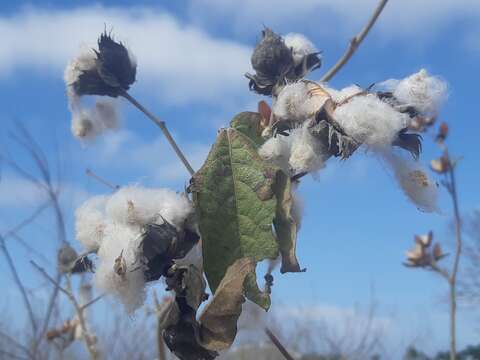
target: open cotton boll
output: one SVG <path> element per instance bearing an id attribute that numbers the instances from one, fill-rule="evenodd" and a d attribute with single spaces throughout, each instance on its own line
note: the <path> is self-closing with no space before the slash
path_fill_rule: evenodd
<path id="1" fill-rule="evenodd" d="M 103 196 L 95 196 L 83 203 L 75 212 L 75 224 L 76 238 L 85 248 L 87 250 L 91 251 L 99 248 L 102 242 L 105 228 L 108 222 L 105 216 L 105 205 L 108 197 Z"/>
<path id="2" fill-rule="evenodd" d="M 408 115 L 399 112 L 373 94 L 368 94 L 354 97 L 346 103 L 337 107 L 334 113 L 335 118 L 349 136 L 353 137 L 356 141 L 374 147 L 384 147 L 389 146 L 396 137 L 399 131 L 407 127 L 409 120 Z"/>
<path id="3" fill-rule="evenodd" d="M 146 295 L 144 274 L 142 270 L 140 249 L 141 233 L 139 228 L 113 223 L 107 226 L 105 230 L 105 237 L 98 252 L 99 262 L 95 275 L 95 281 L 98 288 L 105 292 L 113 295 L 119 298 L 126 308 L 127 312 L 131 313 L 143 305 Z M 115 271 L 115 261 L 121 254 L 126 266 L 124 274 L 117 274 Z"/>
<path id="4" fill-rule="evenodd" d="M 307 122 L 300 128 L 295 129 L 290 133 L 291 143 L 291 148 L 289 160 L 289 164 L 295 173 L 306 172 L 313 172 L 317 171 L 324 166 L 324 157 L 322 151 L 323 148 L 321 144 L 309 131 L 308 127 L 309 123 Z"/>
<path id="5" fill-rule="evenodd" d="M 291 140 L 289 135 L 288 137 L 282 136 L 278 136 L 268 139 L 259 149 L 259 155 L 265 160 L 271 164 L 277 166 L 283 170 L 286 174 L 290 174 L 290 167 L 289 163 L 291 144 Z"/>
<path id="6" fill-rule="evenodd" d="M 303 35 L 298 33 L 290 33 L 284 36 L 284 42 L 287 47 L 292 49 L 292 53 L 295 65 L 300 64 L 303 60 L 304 57 L 310 54 L 318 52 L 317 50 L 312 42 L 307 38 Z"/>
<path id="7" fill-rule="evenodd" d="M 120 189 L 111 196 L 106 205 L 106 212 L 108 217 L 115 221 L 126 224 L 133 224 L 141 226 L 154 222 L 163 223 L 161 217 L 165 218 L 168 222 L 174 224 L 177 228 L 181 228 L 187 218 L 193 211 L 192 206 L 188 198 L 169 189 L 159 188 L 146 188 L 138 186 L 129 186 Z"/>
<path id="8" fill-rule="evenodd" d="M 436 182 L 431 179 L 425 169 L 417 162 L 410 159 L 406 159 L 391 152 L 384 152 L 382 155 L 387 164 L 391 167 L 394 173 L 395 177 L 406 196 L 416 205 L 419 210 L 426 212 L 438 212 L 438 186 Z"/>
<path id="9" fill-rule="evenodd" d="M 420 112 L 426 114 L 437 113 L 442 104 L 448 96 L 448 88 L 447 83 L 438 77 L 434 76 L 428 74 L 427 70 L 421 69 L 420 71 L 402 80 L 388 80 L 379 85 L 393 92 L 394 97 L 400 102 L 408 106 L 412 106 Z"/>
<path id="10" fill-rule="evenodd" d="M 328 85 L 323 83 L 321 85 L 325 90 L 330 95 L 332 100 L 336 103 L 340 103 L 353 96 L 361 93 L 365 91 L 357 85 L 351 85 L 340 90 L 335 89 L 330 87 L 328 87 Z"/>
<path id="11" fill-rule="evenodd" d="M 297 122 L 302 122 L 314 116 L 317 111 L 321 108 L 329 97 L 327 93 L 323 93 L 320 91 L 312 91 L 319 88 L 317 85 L 313 83 L 303 81 L 299 81 L 286 85 L 280 92 L 273 106 L 272 110 L 275 116 L 279 120 L 285 120 Z"/>

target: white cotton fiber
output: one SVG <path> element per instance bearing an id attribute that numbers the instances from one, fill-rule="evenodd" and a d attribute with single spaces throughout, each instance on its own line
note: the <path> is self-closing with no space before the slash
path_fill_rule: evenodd
<path id="1" fill-rule="evenodd" d="M 85 71 L 92 69 L 96 66 L 96 56 L 93 50 L 84 48 L 79 55 L 70 61 L 65 69 L 64 74 L 64 81 L 67 87 L 72 85 L 76 81 L 77 81 L 80 75 Z"/>
<path id="2" fill-rule="evenodd" d="M 309 123 L 307 120 L 301 127 L 294 129 L 289 132 L 289 136 L 285 136 L 279 135 L 266 141 L 259 149 L 259 153 L 262 158 L 274 165 L 279 167 L 287 174 L 293 175 L 302 172 L 313 172 L 317 171 L 324 166 L 324 162 L 326 157 L 322 143 L 313 136 L 312 136 L 308 129 Z"/>
<path id="3" fill-rule="evenodd" d="M 355 95 L 357 95 L 363 93 L 364 91 L 363 89 L 356 85 L 351 85 L 340 90 L 335 89 L 330 87 L 329 88 L 327 84 L 321 84 L 321 85 L 329 94 L 331 98 L 335 103 L 339 104 L 345 101 Z"/>
<path id="4" fill-rule="evenodd" d="M 113 100 L 100 99 L 96 101 L 94 108 L 90 109 L 83 107 L 79 102 L 74 106 L 72 108 L 72 122 L 71 129 L 74 136 L 82 140 L 93 140 L 99 135 L 107 131 L 119 129 L 119 119 L 117 106 L 117 102 Z"/>
<path id="5" fill-rule="evenodd" d="M 314 53 L 318 52 L 312 42 L 303 35 L 298 33 L 288 33 L 284 38 L 284 42 L 287 47 L 292 49 L 292 53 L 295 65 L 300 64 L 303 60 L 304 56 Z"/>
<path id="6" fill-rule="evenodd" d="M 107 196 L 95 196 L 83 203 L 75 212 L 75 224 L 76 238 L 84 246 L 86 250 L 91 251 L 99 248 L 102 242 L 107 221 L 105 213 L 105 205 L 107 200 Z"/>
<path id="7" fill-rule="evenodd" d="M 406 196 L 416 205 L 419 210 L 426 212 L 438 212 L 438 186 L 436 182 L 431 179 L 426 171 L 421 164 L 409 158 L 407 159 L 404 158 L 391 152 L 384 152 L 382 155 L 387 164 L 390 166 L 394 173 L 395 177 Z"/>
<path id="8" fill-rule="evenodd" d="M 290 174 L 289 157 L 290 159 L 291 143 L 289 137 L 279 135 L 269 139 L 260 147 L 259 151 L 259 155 L 265 160 L 271 164 L 277 166 L 283 170 L 286 174 Z"/>
<path id="9" fill-rule="evenodd" d="M 139 308 L 144 302 L 146 294 L 142 262 L 142 256 L 140 248 L 140 237 L 141 233 L 140 228 L 133 227 L 122 224 L 112 223 L 105 228 L 105 234 L 104 239 L 98 252 L 99 260 L 99 264 L 95 274 L 95 281 L 98 288 L 105 292 L 117 296 L 124 305 L 129 314 Z M 122 254 L 127 269 L 123 275 L 117 274 L 114 269 L 115 261 Z"/>
<path id="10" fill-rule="evenodd" d="M 404 79 L 400 80 L 391 79 L 379 84 L 379 86 L 393 92 L 394 97 L 403 104 L 414 107 L 420 112 L 424 114 L 436 114 L 442 104 L 448 98 L 448 87 L 445 81 L 438 77 L 429 75 L 426 69 L 421 69 L 420 71 Z"/>
<path id="11" fill-rule="evenodd" d="M 272 108 L 273 113 L 278 120 L 298 122 L 302 122 L 315 116 L 316 112 L 320 110 L 328 98 L 328 94 L 324 92 L 314 83 L 303 81 L 299 81 L 286 85 L 280 92 Z"/>
<path id="12" fill-rule="evenodd" d="M 118 129 L 119 125 L 119 117 L 118 104 L 115 100 L 109 99 L 98 99 L 95 104 L 94 113 L 96 121 L 101 125 L 102 129 L 107 130 L 114 130 Z"/>
<path id="13" fill-rule="evenodd" d="M 188 198 L 169 189 L 163 189 L 145 188 L 137 186 L 129 186 L 120 189 L 110 197 L 106 205 L 107 216 L 117 222 L 142 226 L 153 222 L 162 223 L 161 216 L 169 222 L 181 229 L 186 219 L 193 211 L 191 204 Z"/>
<path id="14" fill-rule="evenodd" d="M 294 129 L 291 133 L 291 148 L 289 160 L 289 165 L 294 171 L 294 173 L 307 172 L 316 172 L 324 166 L 324 153 L 322 152 L 323 148 L 322 144 L 313 136 L 311 134 L 308 128 L 309 122 L 307 122 L 300 128 Z"/>
<path id="15" fill-rule="evenodd" d="M 369 94 L 354 97 L 344 104 L 337 107 L 334 113 L 335 118 L 349 136 L 353 137 L 356 141 L 374 147 L 385 147 L 390 145 L 397 135 L 399 131 L 408 126 L 409 118 L 407 114 L 403 114 L 395 110 L 393 107 L 377 98 L 374 94 Z"/>

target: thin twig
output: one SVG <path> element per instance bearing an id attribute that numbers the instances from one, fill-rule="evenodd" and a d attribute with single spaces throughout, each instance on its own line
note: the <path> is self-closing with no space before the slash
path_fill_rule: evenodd
<path id="1" fill-rule="evenodd" d="M 33 261 L 30 261 L 33 266 L 48 280 L 61 292 L 65 294 L 72 304 L 75 309 L 81 327 L 82 333 L 83 338 L 88 351 L 89 351 L 91 359 L 98 359 L 98 354 L 95 348 L 95 345 L 87 331 L 87 328 L 83 310 L 85 310 L 79 304 L 72 292 L 71 289 L 66 289 L 64 288 L 57 282 L 42 268 Z M 67 286 L 70 288 L 70 283 L 67 277 Z"/>
<path id="2" fill-rule="evenodd" d="M 289 353 L 279 340 L 268 327 L 265 327 L 265 332 L 269 338 L 272 342 L 277 348 L 284 357 L 285 359 L 290 360 L 294 360 L 294 359 Z"/>
<path id="3" fill-rule="evenodd" d="M 117 190 L 121 187 L 118 185 L 114 185 L 108 181 L 103 178 L 99 176 L 90 169 L 87 168 L 85 172 L 87 176 L 89 176 L 106 186 L 113 190 Z"/>
<path id="4" fill-rule="evenodd" d="M 450 192 L 453 204 L 455 227 L 456 245 L 454 262 L 449 283 L 450 287 L 450 360 L 456 360 L 456 310 L 457 306 L 456 301 L 456 291 L 457 277 L 462 249 L 462 223 L 459 208 L 455 174 L 455 167 L 450 158 L 446 150 L 446 155 L 448 159 L 450 182 Z"/>
<path id="5" fill-rule="evenodd" d="M 13 276 L 15 284 L 16 284 L 21 294 L 25 306 L 27 310 L 28 315 L 33 328 L 34 334 L 38 333 L 37 332 L 37 323 L 33 311 L 32 307 L 24 286 L 20 278 L 12 258 L 7 248 L 5 243 L 5 239 L 0 235 L 0 248 L 4 255 L 6 259 L 8 265 Z"/>
<path id="6" fill-rule="evenodd" d="M 0 331 L 0 337 L 2 337 L 6 339 L 6 340 L 10 342 L 16 347 L 24 352 L 31 358 L 30 351 L 28 348 L 17 341 L 12 337 Z"/>
<path id="7" fill-rule="evenodd" d="M 104 297 L 104 294 L 102 294 L 98 296 L 92 300 L 81 306 L 82 311 L 84 310 L 98 301 Z"/>
<path id="8" fill-rule="evenodd" d="M 129 93 L 125 92 L 121 95 L 130 102 L 142 112 L 159 127 L 165 136 L 172 147 L 176 154 L 182 162 L 192 177 L 195 172 L 183 153 L 180 149 L 167 128 L 165 122 L 161 120 L 151 113 L 144 107 L 134 98 L 129 94 Z"/>
<path id="9" fill-rule="evenodd" d="M 361 32 L 353 38 L 351 39 L 350 44 L 348 48 L 344 54 L 337 62 L 333 67 L 329 69 L 325 75 L 321 78 L 320 82 L 325 82 L 330 80 L 348 61 L 353 55 L 358 48 L 361 43 L 366 37 L 378 18 L 385 6 L 388 0 L 381 0 L 368 22 Z"/>
<path id="10" fill-rule="evenodd" d="M 28 358 L 22 357 L 7 351 L 0 349 L 0 354 L 3 355 L 9 356 L 12 359 L 24 360 L 28 360 Z"/>

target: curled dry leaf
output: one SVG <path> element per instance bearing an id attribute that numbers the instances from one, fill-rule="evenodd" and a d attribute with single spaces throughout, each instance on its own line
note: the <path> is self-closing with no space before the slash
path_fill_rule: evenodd
<path id="1" fill-rule="evenodd" d="M 200 338 L 203 346 L 208 349 L 218 351 L 225 350 L 231 346 L 235 338 L 237 331 L 237 323 L 242 310 L 242 305 L 245 301 L 243 289 L 243 285 L 247 276 L 255 271 L 256 262 L 250 258 L 243 258 L 237 260 L 229 267 L 216 292 L 211 302 L 206 306 L 204 311 L 200 317 Z"/>
<path id="2" fill-rule="evenodd" d="M 279 248 L 282 260 L 281 269 L 280 268 L 281 273 L 292 272 L 299 272 L 303 271 L 300 266 L 296 257 L 297 224 L 292 215 L 293 198 L 292 197 L 292 188 L 290 178 L 282 172 L 279 172 L 274 187 L 275 194 L 277 198 L 277 205 L 275 217 L 273 221 L 277 239 L 279 244 Z"/>
<path id="3" fill-rule="evenodd" d="M 436 138 L 436 142 L 440 144 L 443 144 L 447 137 L 449 132 L 449 128 L 447 124 L 444 122 L 442 122 L 439 127 L 438 134 L 437 132 Z"/>

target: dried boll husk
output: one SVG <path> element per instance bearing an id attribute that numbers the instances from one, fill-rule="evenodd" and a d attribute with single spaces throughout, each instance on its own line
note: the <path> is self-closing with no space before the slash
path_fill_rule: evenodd
<path id="1" fill-rule="evenodd" d="M 67 86 L 74 90 L 75 96 L 90 95 L 95 95 L 116 97 L 128 90 L 135 80 L 136 76 L 136 63 L 133 57 L 127 49 L 122 43 L 114 41 L 111 35 L 105 32 L 100 35 L 98 42 L 98 50 L 93 50 L 96 56 L 93 61 L 83 62 L 83 66 L 77 70 L 74 75 L 64 75 L 68 79 Z M 78 59 L 74 59 L 67 69 L 72 68 L 72 64 L 78 63 Z"/>

